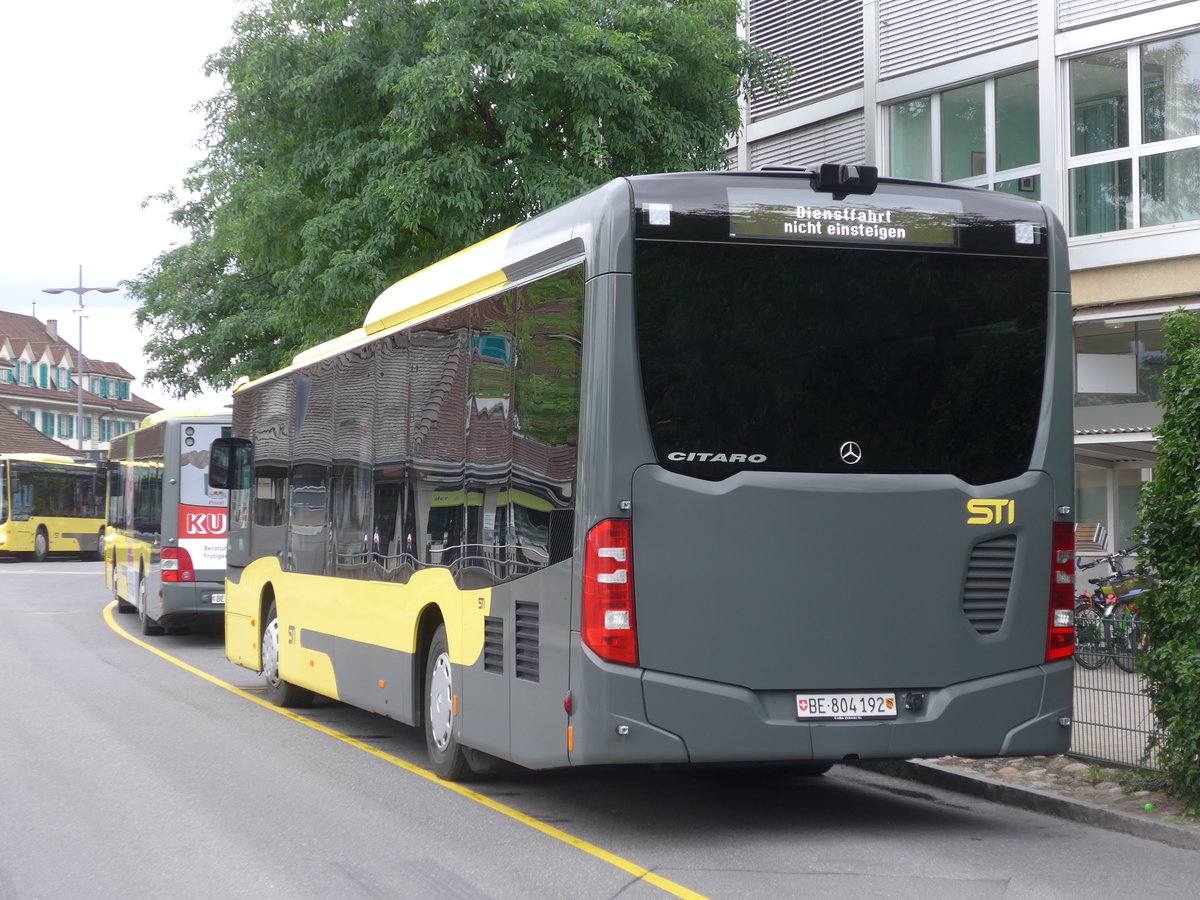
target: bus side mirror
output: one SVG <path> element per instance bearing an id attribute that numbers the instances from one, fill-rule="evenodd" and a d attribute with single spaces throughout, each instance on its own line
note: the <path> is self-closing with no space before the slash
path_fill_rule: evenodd
<path id="1" fill-rule="evenodd" d="M 215 439 L 211 446 L 208 473 L 208 487 L 227 490 L 246 486 L 238 484 L 239 462 L 249 456 L 250 442 L 239 438 L 223 438 Z"/>

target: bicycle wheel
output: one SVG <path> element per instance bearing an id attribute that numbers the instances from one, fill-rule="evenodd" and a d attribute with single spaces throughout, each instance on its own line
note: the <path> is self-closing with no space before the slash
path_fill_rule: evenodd
<path id="1" fill-rule="evenodd" d="M 1086 669 L 1096 669 L 1104 665 L 1109 657 L 1104 639 L 1105 623 L 1102 617 L 1092 604 L 1087 602 L 1078 604 L 1075 608 L 1075 633 L 1076 639 L 1074 660 L 1077 664 Z"/>
<path id="2" fill-rule="evenodd" d="M 1122 605 L 1115 613 L 1115 620 L 1113 624 L 1114 636 L 1114 660 L 1117 666 L 1127 672 L 1135 672 L 1137 667 L 1137 655 L 1144 647 L 1145 629 L 1139 612 Z"/>

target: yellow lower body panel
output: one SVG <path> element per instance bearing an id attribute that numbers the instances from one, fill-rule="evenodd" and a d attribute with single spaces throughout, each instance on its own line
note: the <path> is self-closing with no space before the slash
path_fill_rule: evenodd
<path id="1" fill-rule="evenodd" d="M 372 647 L 413 655 L 418 652 L 417 637 L 420 620 L 434 608 L 446 629 L 452 663 L 469 667 L 481 657 L 484 640 L 484 619 L 491 610 L 491 588 L 462 591 L 446 569 L 428 569 L 416 573 L 405 584 L 283 572 L 275 557 L 264 557 L 245 567 L 238 582 L 226 582 L 226 655 L 232 662 L 261 671 L 261 635 L 272 601 L 279 620 L 279 666 L 282 679 L 338 700 L 338 668 L 357 668 L 362 662 L 343 655 L 367 652 Z M 338 646 L 336 660 L 318 648 L 332 645 Z"/>

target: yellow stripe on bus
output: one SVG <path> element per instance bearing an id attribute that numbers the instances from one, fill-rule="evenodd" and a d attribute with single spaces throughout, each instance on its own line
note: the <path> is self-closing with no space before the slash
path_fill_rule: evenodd
<path id="1" fill-rule="evenodd" d="M 673 896 L 687 900 L 705 900 L 705 896 L 652 872 L 644 867 L 533 817 L 523 812 L 456 783 L 444 781 L 432 772 L 291 710 L 278 707 L 244 689 L 240 688 L 189 664 L 128 633 L 115 622 L 114 611 L 117 603 L 111 602 L 104 609 L 104 618 L 109 627 L 119 635 L 197 677 L 270 711 L 277 713 L 422 778 L 613 866 Z"/>

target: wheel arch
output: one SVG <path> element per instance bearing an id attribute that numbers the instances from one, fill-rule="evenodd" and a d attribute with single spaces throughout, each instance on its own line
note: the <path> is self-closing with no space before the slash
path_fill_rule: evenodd
<path id="1" fill-rule="evenodd" d="M 260 592 L 257 615 L 257 632 L 258 640 L 257 645 L 259 661 L 259 672 L 263 669 L 262 655 L 263 651 L 263 639 L 268 622 L 268 614 L 272 607 L 276 605 L 276 594 L 273 583 L 269 580 L 263 584 Z"/>
<path id="2" fill-rule="evenodd" d="M 420 614 L 416 629 L 415 648 L 412 660 L 412 672 L 414 725 L 419 726 L 423 725 L 424 715 L 424 696 L 426 689 L 425 684 L 429 647 L 437 628 L 445 624 L 444 614 L 436 603 L 430 603 Z"/>

